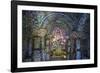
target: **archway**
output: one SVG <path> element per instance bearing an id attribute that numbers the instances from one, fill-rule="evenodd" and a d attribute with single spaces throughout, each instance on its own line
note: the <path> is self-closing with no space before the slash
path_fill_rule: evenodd
<path id="1" fill-rule="evenodd" d="M 73 44 L 72 41 L 69 41 L 73 38 L 71 37 L 73 26 L 72 28 L 73 22 L 69 22 L 71 21 L 71 18 L 66 15 L 65 15 L 61 13 L 53 13 L 51 14 L 50 14 L 45 17 L 40 25 L 42 25 L 38 28 L 40 29 L 37 29 L 35 33 L 32 33 L 37 35 L 33 38 L 37 38 L 33 40 L 35 41 L 37 41 L 33 43 L 35 43 L 38 41 L 40 44 L 38 44 L 38 47 L 33 47 L 34 48 L 39 48 L 37 49 L 41 50 L 41 54 L 40 57 L 41 55 L 41 59 L 42 61 L 59 60 L 63 60 L 70 59 L 67 57 L 70 57 L 72 59 L 74 59 L 73 56 L 75 53 L 75 51 L 73 55 L 73 51 L 72 53 L 73 49 L 77 49 L 76 48 L 72 46 L 76 43 Z M 69 52 L 72 56 L 72 58 L 70 55 L 68 56 Z M 68 51 L 69 49 L 69 45 L 71 50 L 69 51 Z M 70 45 L 67 43 L 71 42 L 71 44 Z M 37 44 L 35 45 L 37 46 Z"/>

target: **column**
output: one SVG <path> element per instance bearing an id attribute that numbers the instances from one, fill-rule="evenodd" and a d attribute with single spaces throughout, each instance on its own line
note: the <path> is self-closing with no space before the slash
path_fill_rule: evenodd
<path id="1" fill-rule="evenodd" d="M 81 59 L 81 55 L 80 46 L 80 39 L 77 39 L 76 42 L 76 59 Z"/>

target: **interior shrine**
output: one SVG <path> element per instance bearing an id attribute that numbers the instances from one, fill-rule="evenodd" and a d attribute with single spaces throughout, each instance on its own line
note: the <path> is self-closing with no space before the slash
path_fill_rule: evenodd
<path id="1" fill-rule="evenodd" d="M 23 28 L 22 33 L 22 58 L 23 62 L 31 62 L 44 61 L 48 61 L 65 60 L 74 60 L 89 59 L 90 57 L 90 15 L 87 13 L 74 13 L 62 12 L 58 12 L 40 11 L 27 11 L 23 10 L 22 15 L 22 30 Z"/>

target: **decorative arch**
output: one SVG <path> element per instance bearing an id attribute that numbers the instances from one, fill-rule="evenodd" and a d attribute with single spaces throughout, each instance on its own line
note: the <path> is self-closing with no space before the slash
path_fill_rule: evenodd
<path id="1" fill-rule="evenodd" d="M 73 22 L 71 22 L 72 20 L 69 16 L 62 13 L 51 13 L 49 14 L 43 18 L 40 24 L 41 27 L 43 28 L 47 28 L 47 29 L 51 27 L 51 31 L 53 27 L 54 29 L 54 26 L 57 26 L 64 29 L 69 28 L 71 31 L 73 29 L 72 24 L 73 26 Z M 49 27 L 48 28 L 48 26 L 49 26 Z"/>

